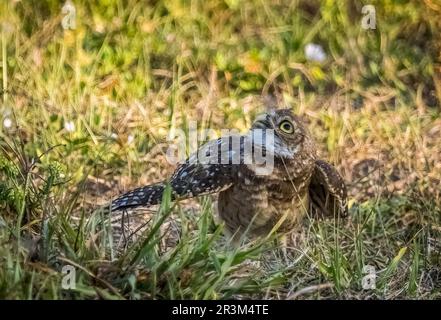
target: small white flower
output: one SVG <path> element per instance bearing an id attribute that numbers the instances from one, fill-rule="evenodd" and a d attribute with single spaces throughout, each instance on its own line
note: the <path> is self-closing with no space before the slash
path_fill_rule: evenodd
<path id="1" fill-rule="evenodd" d="M 10 118 L 6 117 L 3 121 L 3 126 L 6 128 L 11 128 L 12 124 L 12 120 Z"/>
<path id="2" fill-rule="evenodd" d="M 111 133 L 110 137 L 113 139 L 117 139 L 117 137 L 118 137 L 116 133 L 112 132 L 114 133 Z"/>
<path id="3" fill-rule="evenodd" d="M 75 125 L 73 121 L 68 121 L 64 123 L 64 127 L 66 131 L 70 132 L 74 132 L 75 130 Z"/>
<path id="4" fill-rule="evenodd" d="M 305 47 L 304 51 L 307 60 L 318 62 L 322 62 L 327 59 L 326 58 L 326 54 L 321 46 L 317 44 L 312 43 L 308 43 Z"/>
<path id="5" fill-rule="evenodd" d="M 166 37 L 166 41 L 169 43 L 171 43 L 175 41 L 176 37 L 176 35 L 172 33 L 168 34 Z"/>
<path id="6" fill-rule="evenodd" d="M 130 144 L 134 141 L 134 136 L 133 135 L 129 135 L 127 139 L 127 143 Z"/>

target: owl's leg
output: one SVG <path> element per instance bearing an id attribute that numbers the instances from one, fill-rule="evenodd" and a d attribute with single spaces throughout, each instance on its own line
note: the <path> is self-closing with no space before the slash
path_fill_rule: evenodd
<path id="1" fill-rule="evenodd" d="M 235 224 L 231 220 L 231 214 L 226 213 L 225 203 L 226 201 L 221 197 L 224 195 L 221 191 L 217 200 L 213 204 L 213 210 L 215 222 L 218 224 L 223 224 L 224 226 L 223 233 L 225 237 L 227 243 L 229 247 L 233 249 L 237 249 L 241 245 L 242 241 L 242 235 L 240 230 L 236 230 L 231 226 Z"/>
<path id="2" fill-rule="evenodd" d="M 288 237 L 286 234 L 282 234 L 279 239 L 280 245 L 284 260 L 286 265 L 289 265 L 290 261 L 288 254 Z"/>
<path id="3" fill-rule="evenodd" d="M 244 242 L 244 236 L 242 232 L 240 232 L 240 229 L 234 230 L 233 230 L 227 226 L 225 226 L 224 233 L 227 239 L 228 243 L 232 248 L 236 249 L 240 247 Z"/>

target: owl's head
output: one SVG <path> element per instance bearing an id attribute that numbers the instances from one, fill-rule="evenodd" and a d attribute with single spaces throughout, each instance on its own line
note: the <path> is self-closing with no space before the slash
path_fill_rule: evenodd
<path id="1" fill-rule="evenodd" d="M 313 149 L 313 143 L 306 127 L 301 118 L 293 114 L 290 109 L 278 109 L 259 115 L 253 123 L 251 130 L 255 131 L 259 129 L 264 130 L 269 130 L 273 133 L 274 139 L 273 145 L 267 145 L 266 148 L 269 151 L 273 151 L 275 157 L 293 159 L 296 154 L 304 149 L 304 147 Z"/>

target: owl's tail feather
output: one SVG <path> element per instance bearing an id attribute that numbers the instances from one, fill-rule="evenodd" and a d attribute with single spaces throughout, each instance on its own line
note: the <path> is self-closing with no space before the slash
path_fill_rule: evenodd
<path id="1" fill-rule="evenodd" d="M 169 180 L 162 182 L 135 189 L 119 197 L 111 203 L 110 208 L 113 211 L 132 207 L 143 206 L 152 206 L 160 203 L 167 185 L 169 184 L 171 189 L 171 200 L 181 200 L 219 192 L 228 188 L 233 184 L 236 174 L 237 166 L 228 164 L 210 165 L 203 165 L 192 159 L 179 166 Z M 214 139 L 212 142 L 216 147 L 220 144 Z"/>
<path id="2" fill-rule="evenodd" d="M 116 199 L 111 203 L 111 211 L 121 210 L 132 207 L 143 206 L 150 206 L 155 205 L 160 203 L 162 199 L 163 193 L 166 187 L 165 183 L 160 182 L 155 184 L 137 188 L 129 192 L 122 195 Z"/>

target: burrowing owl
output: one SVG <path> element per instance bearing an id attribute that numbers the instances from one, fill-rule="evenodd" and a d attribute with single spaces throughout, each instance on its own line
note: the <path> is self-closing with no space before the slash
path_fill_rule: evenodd
<path id="1" fill-rule="evenodd" d="M 131 207 L 156 205 L 160 202 L 167 183 L 170 184 L 173 199 L 184 199 L 208 194 L 219 193 L 217 211 L 227 228 L 232 234 L 240 235 L 247 230 L 247 235 L 256 236 L 268 234 L 274 227 L 283 232 L 290 231 L 309 210 L 310 215 L 332 216 L 346 214 L 347 208 L 346 200 L 347 196 L 345 183 L 334 167 L 325 161 L 317 159 L 314 141 L 300 118 L 287 109 L 282 109 L 263 114 L 256 119 L 248 133 L 243 135 L 231 135 L 207 142 L 177 168 L 170 180 L 138 188 L 121 196 L 112 202 L 111 210 L 119 210 Z M 256 161 L 256 154 L 266 161 Z"/>

